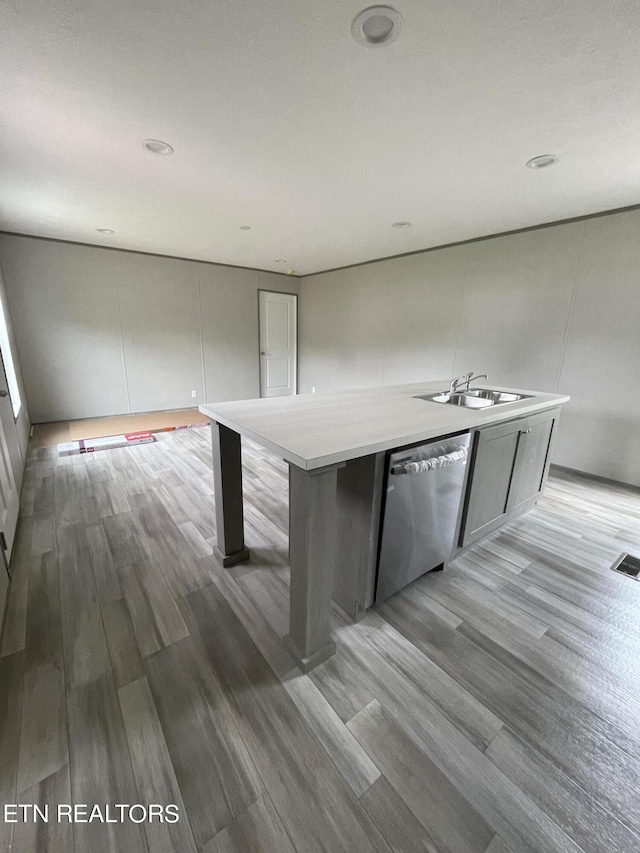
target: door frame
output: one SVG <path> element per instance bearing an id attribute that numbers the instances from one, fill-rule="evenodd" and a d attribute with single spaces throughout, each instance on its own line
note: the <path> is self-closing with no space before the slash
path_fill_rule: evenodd
<path id="1" fill-rule="evenodd" d="M 17 416 L 13 414 L 13 400 L 10 387 L 8 382 L 4 356 L 0 346 L 0 367 L 2 371 L 0 377 L 4 377 L 6 387 L 12 407 L 11 412 L 16 432 L 16 444 L 18 451 L 18 470 L 13 471 L 15 482 L 20 494 L 21 490 L 25 466 L 25 456 L 22 449 L 18 435 L 18 421 L 24 409 L 24 401 L 22 393 L 20 396 L 21 407 Z M 13 359 L 13 353 L 10 353 L 11 358 Z"/>
<path id="2" fill-rule="evenodd" d="M 299 335 L 299 293 L 281 290 L 275 290 L 268 288 L 258 288 L 256 296 L 257 301 L 258 321 L 257 351 L 258 361 L 258 382 L 259 398 L 262 399 L 261 392 L 260 331 L 260 293 L 278 293 L 284 295 L 295 297 L 296 334 L 295 339 L 296 368 L 295 375 L 295 394 L 292 396 L 297 396 L 299 392 L 299 349 L 298 345 Z"/>

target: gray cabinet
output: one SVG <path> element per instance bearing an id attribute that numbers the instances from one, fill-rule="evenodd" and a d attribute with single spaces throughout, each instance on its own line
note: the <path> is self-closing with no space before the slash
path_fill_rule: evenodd
<path id="1" fill-rule="evenodd" d="M 556 408 L 472 431 L 472 442 L 459 530 L 456 540 L 461 547 L 471 544 L 534 505 L 542 490 L 548 469 L 551 444 L 560 410 Z M 350 460 L 337 472 L 337 503 L 332 598 L 350 618 L 358 621 L 373 603 L 384 487 L 385 452 Z"/>
<path id="2" fill-rule="evenodd" d="M 526 511 L 533 506 L 542 492 L 548 469 L 552 437 L 556 426 L 559 410 L 527 418 L 523 429 L 521 430 L 509 499 L 509 509 L 513 516 Z"/>
<path id="3" fill-rule="evenodd" d="M 348 461 L 344 467 L 338 470 L 337 481 L 337 501 L 332 599 L 356 622 L 363 617 L 366 609 L 373 604 L 378 548 L 378 536 L 381 513 L 385 464 L 385 452 L 375 454 Z"/>
<path id="4" fill-rule="evenodd" d="M 532 507 L 542 492 L 549 466 L 551 445 L 560 410 L 557 408 L 474 431 L 472 457 L 467 490 L 458 540 L 461 547 L 466 547 Z"/>

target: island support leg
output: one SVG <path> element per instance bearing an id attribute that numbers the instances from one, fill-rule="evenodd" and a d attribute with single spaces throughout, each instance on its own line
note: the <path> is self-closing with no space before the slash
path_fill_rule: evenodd
<path id="1" fill-rule="evenodd" d="M 216 422 L 212 422 L 213 475 L 214 479 L 216 523 L 217 531 L 217 544 L 216 551 L 224 566 L 228 567 L 249 559 L 249 552 L 244 543 L 241 443 L 239 434 Z"/>
<path id="2" fill-rule="evenodd" d="M 282 639 L 285 646 L 303 672 L 307 672 L 334 654 L 336 647 L 329 634 L 329 616 L 333 576 L 335 519 L 336 511 L 337 471 L 343 465 L 338 465 L 310 471 L 306 471 L 289 464 L 289 530 L 291 575 L 290 592 L 290 633 Z"/>

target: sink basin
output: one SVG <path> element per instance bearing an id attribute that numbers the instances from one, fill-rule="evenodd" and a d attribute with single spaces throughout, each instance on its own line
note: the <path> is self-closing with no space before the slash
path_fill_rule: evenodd
<path id="1" fill-rule="evenodd" d="M 439 403 L 474 408 L 485 408 L 495 405 L 513 402 L 530 397 L 532 395 L 515 394 L 517 393 L 495 391 L 490 389 L 471 389 L 468 391 L 451 393 L 445 392 L 429 395 L 417 395 L 416 398 Z"/>
<path id="2" fill-rule="evenodd" d="M 449 392 L 443 392 L 435 395 L 417 395 L 415 399 L 421 399 L 441 403 L 472 408 L 483 408 L 491 406 L 495 404 L 493 400 L 484 398 L 477 396 L 472 396 L 465 393 L 457 393 L 449 394 Z"/>
<path id="3" fill-rule="evenodd" d="M 513 402 L 523 399 L 528 399 L 531 395 L 526 395 L 508 392 L 503 392 L 486 389 L 471 389 L 462 393 L 480 399 L 486 399 L 491 400 L 493 404 Z"/>

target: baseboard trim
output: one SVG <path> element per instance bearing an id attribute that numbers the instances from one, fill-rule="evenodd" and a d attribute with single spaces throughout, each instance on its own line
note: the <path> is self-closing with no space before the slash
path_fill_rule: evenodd
<path id="1" fill-rule="evenodd" d="M 609 478 L 604 477 L 553 463 L 550 467 L 551 472 L 565 472 L 576 478 L 605 485 L 614 486 L 636 495 L 640 493 L 640 486 Z"/>

